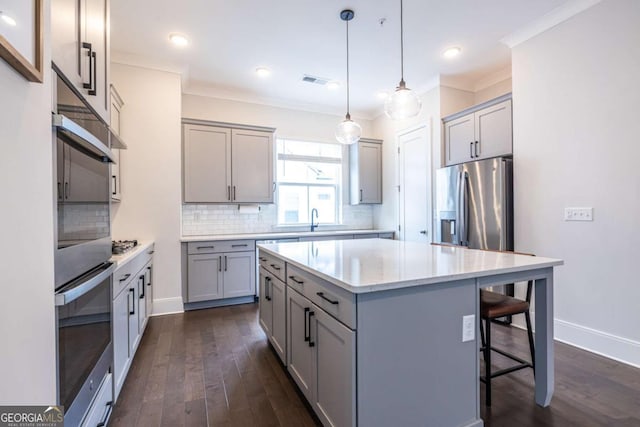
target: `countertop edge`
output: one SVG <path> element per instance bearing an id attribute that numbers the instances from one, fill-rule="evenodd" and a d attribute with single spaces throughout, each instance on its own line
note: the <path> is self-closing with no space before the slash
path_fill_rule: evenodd
<path id="1" fill-rule="evenodd" d="M 139 255 L 147 249 L 155 245 L 155 241 L 142 241 L 132 250 L 120 255 L 112 255 L 110 261 L 115 264 L 115 268 L 114 272 L 121 268 Z"/>
<path id="2" fill-rule="evenodd" d="M 333 230 L 308 232 L 310 231 L 288 232 L 256 233 L 220 235 L 205 235 L 181 236 L 180 241 L 182 243 L 209 241 L 240 240 L 257 240 L 280 239 L 303 237 L 319 236 L 323 237 L 335 235 L 335 236 L 353 234 L 368 234 L 395 233 L 395 230 L 385 229 L 358 229 L 356 230 Z"/>
<path id="3" fill-rule="evenodd" d="M 358 286 L 354 286 L 348 283 L 309 267 L 297 261 L 284 256 L 259 244 L 258 248 L 274 256 L 278 257 L 295 266 L 303 270 L 335 285 L 353 294 L 361 294 L 406 288 L 410 287 L 436 284 L 461 280 L 513 273 L 530 270 L 535 270 L 564 265 L 564 261 L 557 259 L 550 259 L 550 261 L 535 265 L 532 269 L 526 266 L 498 268 L 493 270 L 479 271 L 455 274 L 434 278 L 412 279 L 399 282 L 385 282 L 373 283 L 369 285 Z"/>

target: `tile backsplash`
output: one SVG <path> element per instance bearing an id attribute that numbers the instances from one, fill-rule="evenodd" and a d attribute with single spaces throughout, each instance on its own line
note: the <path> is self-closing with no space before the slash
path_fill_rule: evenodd
<path id="1" fill-rule="evenodd" d="M 61 240 L 90 240 L 102 236 L 108 235 L 110 230 L 109 217 L 109 207 L 108 203 L 66 204 L 59 203 L 57 207 L 58 211 L 58 235 Z"/>
<path id="2" fill-rule="evenodd" d="M 296 231 L 307 231 L 308 226 L 294 227 L 277 225 L 277 208 L 275 204 L 261 205 L 259 213 L 241 213 L 237 205 L 221 205 L 205 204 L 201 205 L 191 204 L 182 204 L 182 234 L 186 236 L 201 235 L 224 234 L 255 233 Z M 325 230 L 336 229 L 373 229 L 373 210 L 371 206 L 359 206 L 343 205 L 343 224 L 338 226 L 329 226 L 323 227 L 321 223 L 319 229 Z"/>

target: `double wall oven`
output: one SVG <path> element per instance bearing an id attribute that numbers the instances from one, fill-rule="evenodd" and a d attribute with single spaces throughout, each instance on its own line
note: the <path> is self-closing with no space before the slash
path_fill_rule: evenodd
<path id="1" fill-rule="evenodd" d="M 107 126 L 57 70 L 54 65 L 54 110 L 52 114 L 56 205 L 55 296 L 58 345 L 58 403 L 65 407 L 65 425 L 80 425 L 103 380 L 112 368 L 111 312 L 113 264 L 109 262 L 111 255 L 110 209 L 110 178 L 109 163 L 113 161 L 113 155 L 109 148 L 109 132 Z M 109 414 L 110 408 L 106 408 L 105 419 Z"/>

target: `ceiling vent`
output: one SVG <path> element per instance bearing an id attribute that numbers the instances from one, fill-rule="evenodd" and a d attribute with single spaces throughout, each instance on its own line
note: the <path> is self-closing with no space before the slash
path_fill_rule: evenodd
<path id="1" fill-rule="evenodd" d="M 329 81 L 329 79 L 319 77 L 305 74 L 302 79 L 302 81 L 309 83 L 317 84 L 322 86 L 326 85 Z"/>

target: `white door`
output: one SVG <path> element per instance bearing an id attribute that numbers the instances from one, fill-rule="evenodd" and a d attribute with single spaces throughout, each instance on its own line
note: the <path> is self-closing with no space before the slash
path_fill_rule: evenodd
<path id="1" fill-rule="evenodd" d="M 400 134 L 397 139 L 399 149 L 398 158 L 399 184 L 400 188 L 399 195 L 399 240 L 430 242 L 432 237 L 430 228 L 431 220 L 431 152 L 430 129 L 426 123 L 425 125 Z"/>

